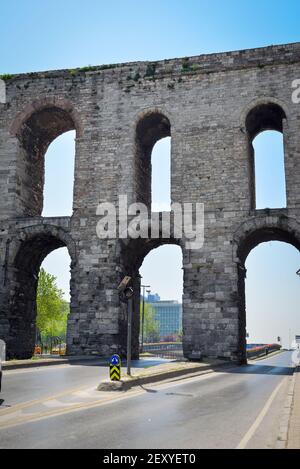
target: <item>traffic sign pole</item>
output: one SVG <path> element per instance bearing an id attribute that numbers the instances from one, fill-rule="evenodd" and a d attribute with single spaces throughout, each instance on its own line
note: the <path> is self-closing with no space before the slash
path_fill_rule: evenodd
<path id="1" fill-rule="evenodd" d="M 133 299 L 131 296 L 128 301 L 128 316 L 127 335 L 127 373 L 130 377 L 131 373 L 131 347 L 132 327 L 132 313 L 133 303 Z"/>
<path id="2" fill-rule="evenodd" d="M 118 288 L 119 293 L 119 297 L 122 302 L 127 303 L 127 308 L 128 312 L 127 316 L 127 373 L 130 377 L 131 373 L 131 350 L 132 328 L 132 321 L 133 299 L 134 291 L 132 286 L 132 277 L 127 275 L 123 279 L 119 285 Z"/>

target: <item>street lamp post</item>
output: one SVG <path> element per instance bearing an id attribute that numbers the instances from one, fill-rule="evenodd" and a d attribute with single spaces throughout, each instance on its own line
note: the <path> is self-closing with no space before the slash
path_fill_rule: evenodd
<path id="1" fill-rule="evenodd" d="M 144 336 L 144 324 L 145 306 L 145 289 L 150 287 L 150 285 L 141 285 L 141 287 L 143 290 L 142 310 L 142 323 L 141 340 L 141 352 L 143 352 Z"/>

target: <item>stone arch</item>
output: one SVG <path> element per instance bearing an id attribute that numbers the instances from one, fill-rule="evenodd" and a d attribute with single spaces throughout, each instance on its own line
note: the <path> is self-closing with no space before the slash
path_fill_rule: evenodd
<path id="1" fill-rule="evenodd" d="M 174 119 L 171 110 L 167 109 L 166 106 L 149 106 L 137 112 L 134 118 L 134 129 L 136 129 L 140 121 L 150 114 L 160 114 L 166 117 L 173 125 L 173 121 Z"/>
<path id="2" fill-rule="evenodd" d="M 274 240 L 286 242 L 291 244 L 300 250 L 300 224 L 295 218 L 287 216 L 283 211 L 264 210 L 265 213 L 259 216 L 254 217 L 242 223 L 235 231 L 233 237 L 233 256 L 238 263 L 244 263 L 250 251 L 260 243 Z"/>
<path id="3" fill-rule="evenodd" d="M 137 116 L 135 124 L 135 147 L 134 151 L 135 181 L 135 188 L 136 200 L 143 203 L 150 208 L 151 206 L 151 181 L 152 177 L 151 170 L 151 154 L 154 146 L 160 139 L 171 136 L 171 122 L 166 113 L 158 108 L 148 108 Z"/>
<path id="4" fill-rule="evenodd" d="M 125 271 L 129 272 L 133 274 L 136 270 L 140 268 L 144 259 L 152 250 L 160 247 L 166 245 L 175 245 L 180 246 L 183 250 L 183 243 L 181 239 L 177 239 L 173 237 L 168 238 L 144 239 L 140 238 L 136 239 L 123 240 L 121 244 L 118 249 L 118 256 L 120 256 L 121 263 Z"/>
<path id="5" fill-rule="evenodd" d="M 29 242 L 29 241 L 40 236 L 42 237 L 51 236 L 54 238 L 57 238 L 57 242 L 60 242 L 62 245 L 67 247 L 71 258 L 72 262 L 76 262 L 76 244 L 70 234 L 66 229 L 56 225 L 50 224 L 52 223 L 40 223 L 23 227 L 19 229 L 16 239 L 14 240 L 15 244 L 15 253 L 19 246 L 21 242 Z M 14 263 L 14 257 L 10 260 Z"/>
<path id="6" fill-rule="evenodd" d="M 300 225 L 297 220 L 282 213 L 272 213 L 255 217 L 246 221 L 238 227 L 233 236 L 233 258 L 237 265 L 238 291 L 239 325 L 239 339 L 238 344 L 239 361 L 243 362 L 247 362 L 246 353 L 246 312 L 245 289 L 245 281 L 246 273 L 245 262 L 250 252 L 261 243 L 271 241 L 278 241 L 285 242 L 294 246 L 300 251 Z"/>
<path id="7" fill-rule="evenodd" d="M 11 243 L 9 264 L 11 268 L 9 269 L 10 275 L 9 281 L 11 286 L 10 299 L 10 312 L 9 317 L 10 327 L 8 349 L 8 353 L 10 357 L 21 358 L 31 358 L 34 349 L 36 328 L 35 322 L 36 320 L 36 294 L 39 270 L 42 263 L 46 256 L 56 249 L 63 247 L 67 247 L 71 260 L 71 271 L 76 267 L 76 245 L 69 233 L 57 226 L 46 224 L 31 226 L 21 229 Z M 72 279 L 71 281 L 71 295 L 72 293 Z"/>
<path id="8" fill-rule="evenodd" d="M 58 137 L 67 131 L 76 130 L 76 138 L 80 137 L 82 133 L 82 126 L 78 114 L 69 101 L 61 99 L 49 98 L 35 101 L 27 105 L 24 109 L 15 119 L 10 128 L 11 135 L 17 139 L 19 147 L 19 152 L 17 164 L 17 178 L 19 198 L 19 210 L 20 214 L 30 216 L 37 216 L 41 215 L 43 207 L 44 171 L 44 156 L 50 144 Z"/>
<path id="9" fill-rule="evenodd" d="M 285 119 L 288 120 L 289 112 L 288 106 L 282 101 L 274 97 L 268 96 L 263 96 L 265 97 L 260 97 L 253 100 L 246 105 L 243 109 L 240 115 L 239 122 L 240 120 L 240 128 L 242 128 L 246 133 L 246 123 L 247 117 L 251 111 L 262 106 L 269 105 L 267 104 L 275 105 L 282 109 L 285 115 Z"/>
<path id="10" fill-rule="evenodd" d="M 251 142 L 252 142 L 257 135 L 262 132 L 268 130 L 274 130 L 283 133 L 283 122 L 285 118 L 286 120 L 286 115 L 282 107 L 272 102 L 259 104 L 250 110 L 246 118 L 245 125 L 247 133 Z"/>
<path id="11" fill-rule="evenodd" d="M 44 97 L 44 98 L 33 101 L 27 104 L 24 108 L 16 117 L 11 124 L 10 129 L 10 134 L 13 136 L 17 136 L 21 134 L 22 130 L 22 126 L 36 113 L 48 108 L 57 108 L 69 115 L 74 125 L 78 138 L 82 137 L 83 131 L 83 126 L 78 112 L 70 101 L 65 99 L 54 97 Z"/>
<path id="12" fill-rule="evenodd" d="M 134 295 L 133 306 L 132 335 L 132 356 L 137 358 L 139 354 L 140 310 L 140 286 L 141 284 L 139 270 L 146 256 L 154 249 L 167 245 L 176 245 L 180 247 L 182 251 L 183 261 L 184 266 L 184 246 L 182 240 L 171 237 L 172 238 L 146 239 L 132 239 L 120 241 L 117 252 L 118 263 L 120 267 L 119 272 L 119 281 L 126 275 L 130 275 L 133 280 Z M 126 335 L 127 321 L 126 306 L 123 305 L 123 317 L 122 324 L 120 324 L 120 331 L 121 349 L 125 351 L 126 349 L 126 345 L 125 341 Z"/>

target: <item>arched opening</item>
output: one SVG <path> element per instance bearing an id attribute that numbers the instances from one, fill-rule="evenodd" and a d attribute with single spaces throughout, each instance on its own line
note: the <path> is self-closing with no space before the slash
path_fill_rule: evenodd
<path id="1" fill-rule="evenodd" d="M 67 324 L 70 311 L 70 284 L 71 276 L 70 270 L 71 260 L 67 247 L 62 247 L 53 251 L 45 258 L 40 267 L 37 294 L 37 319 L 36 324 L 37 328 L 36 335 L 36 346 L 40 353 L 55 353 L 64 354 L 66 350 L 67 330 Z"/>
<path id="2" fill-rule="evenodd" d="M 176 299 L 180 305 L 181 301 L 181 295 L 183 283 L 182 276 L 183 254 L 180 245 L 180 241 L 174 238 L 158 239 L 143 239 L 139 238 L 120 243 L 120 282 L 126 274 L 132 277 L 134 293 L 133 302 L 132 333 L 132 358 L 138 358 L 141 347 L 142 307 L 142 297 L 143 293 L 148 296 L 147 290 L 151 290 L 153 294 L 155 289 L 168 300 Z M 119 327 L 120 333 L 120 353 L 126 356 L 127 318 L 127 311 L 125 303 L 119 303 L 122 311 Z M 143 261 L 147 258 L 146 269 L 142 268 Z M 172 294 L 172 281 L 177 294 Z M 159 285 L 154 281 L 155 277 L 161 279 Z M 141 287 L 145 284 L 145 290 Z"/>
<path id="3" fill-rule="evenodd" d="M 246 350 L 250 343 L 256 342 L 261 343 L 276 343 L 279 336 L 282 340 L 282 346 L 289 347 L 289 329 L 291 335 L 300 324 L 300 319 L 296 312 L 299 301 L 299 278 L 296 273 L 300 263 L 300 241 L 293 230 L 288 231 L 277 227 L 265 227 L 249 233 L 240 243 L 238 251 L 240 262 L 238 269 L 239 308 L 240 312 L 239 322 L 240 332 L 240 356 L 242 362 L 247 360 Z"/>
<path id="4" fill-rule="evenodd" d="M 152 153 L 152 199 L 151 212 L 171 211 L 171 138 L 167 137 L 160 140 L 154 145 Z"/>
<path id="5" fill-rule="evenodd" d="M 286 118 L 285 114 L 281 107 L 276 104 L 271 103 L 260 105 L 251 110 L 246 119 L 246 128 L 249 140 L 249 160 L 251 176 L 250 186 L 251 200 L 251 207 L 254 209 L 277 208 L 282 208 L 286 207 L 286 190 L 285 177 L 284 154 L 284 122 Z"/>
<path id="6" fill-rule="evenodd" d="M 20 142 L 21 153 L 18 162 L 18 180 L 20 197 L 19 204 L 19 209 L 22 214 L 28 216 L 40 216 L 43 210 L 44 198 L 45 172 L 45 155 L 48 149 L 51 154 L 55 151 L 58 153 L 50 171 L 52 180 L 52 190 L 49 186 L 48 176 L 47 179 L 47 195 L 52 191 L 53 199 L 59 188 L 59 202 L 46 207 L 47 215 L 51 210 L 51 214 L 57 210 L 56 216 L 61 214 L 61 206 L 65 209 L 64 205 L 66 200 L 72 199 L 73 191 L 72 183 L 74 175 L 74 167 L 69 167 L 70 162 L 74 157 L 74 143 L 72 144 L 74 133 L 66 138 L 62 146 L 60 141 L 51 148 L 48 146 L 58 137 L 67 132 L 77 130 L 71 113 L 53 105 L 45 107 L 31 114 L 18 130 L 17 135 Z M 64 154 L 66 149 L 71 156 L 64 160 Z M 67 184 L 65 184 L 64 176 L 67 172 L 69 174 Z M 57 145 L 62 147 L 57 151 Z M 60 180 L 61 188 L 58 187 Z"/>
<path id="7" fill-rule="evenodd" d="M 283 136 L 280 132 L 268 131 L 264 131 L 257 136 L 253 141 L 254 155 L 255 179 L 255 191 L 256 209 L 275 208 L 286 208 L 286 187 L 285 180 L 284 159 Z"/>
<path id="8" fill-rule="evenodd" d="M 145 204 L 150 209 L 161 208 L 166 208 L 170 211 L 170 186 L 171 160 L 170 156 L 171 148 L 171 131 L 171 126 L 168 118 L 159 112 L 150 112 L 139 121 L 136 131 L 136 153 L 135 157 L 136 173 L 136 200 Z"/>
<path id="9" fill-rule="evenodd" d="M 74 162 L 75 164 L 75 131 L 68 131 L 55 139 L 50 145 L 45 155 L 45 173 L 44 196 L 43 209 L 42 216 L 48 217 L 63 216 L 71 216 L 73 208 Z"/>
<path id="10" fill-rule="evenodd" d="M 300 302 L 300 280 L 296 273 L 300 265 L 300 253 L 293 245 L 282 242 L 273 241 L 260 244 L 251 251 L 246 260 L 247 275 L 245 284 L 248 344 L 259 344 L 276 343 L 280 336 L 282 346 L 289 349 L 291 345 L 291 340 L 300 330 L 299 306 Z"/>
<path id="11" fill-rule="evenodd" d="M 58 236 L 56 228 L 50 229 L 45 226 L 40 233 L 30 236 L 21 243 L 19 247 L 13 263 L 14 272 L 14 276 L 11 280 L 12 288 L 11 292 L 10 321 L 10 329 L 8 349 L 10 358 L 16 358 L 20 359 L 29 358 L 33 355 L 37 336 L 36 331 L 37 307 L 37 291 L 40 268 L 43 262 L 49 254 L 56 250 L 68 247 L 64 237 Z M 69 251 L 69 255 L 73 259 L 74 253 Z M 68 256 L 64 253 L 65 259 L 69 260 Z M 65 269 L 62 273 L 66 274 Z"/>
<path id="12" fill-rule="evenodd" d="M 183 287 L 182 252 L 180 247 L 175 245 L 164 245 L 150 251 L 144 259 L 139 272 L 141 276 L 141 295 L 140 314 L 141 318 L 140 333 L 140 343 L 142 351 L 168 358 L 177 358 L 182 357 L 182 303 Z"/>

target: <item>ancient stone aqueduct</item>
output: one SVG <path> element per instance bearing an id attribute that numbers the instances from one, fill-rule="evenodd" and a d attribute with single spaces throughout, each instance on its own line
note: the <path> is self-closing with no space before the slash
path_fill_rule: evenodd
<path id="1" fill-rule="evenodd" d="M 1 216 L 0 239 L 0 337 L 7 342 L 8 357 L 30 357 L 34 348 L 37 276 L 42 259 L 57 247 L 67 246 L 71 259 L 71 308 L 67 342 L 69 354 L 96 354 L 125 353 L 127 308 L 119 301 L 117 286 L 124 273 L 133 275 L 135 288 L 133 355 L 138 355 L 139 267 L 149 250 L 166 243 L 178 244 L 182 247 L 184 278 L 183 314 L 183 344 L 185 357 L 201 351 L 202 355 L 224 357 L 241 362 L 245 361 L 245 260 L 252 248 L 263 241 L 274 240 L 287 241 L 300 250 L 300 104 L 292 103 L 292 81 L 300 78 L 300 43 L 156 62 L 142 62 L 80 69 L 33 73 L 2 77 L 6 88 L 6 102 L 0 103 L 0 154 Z M 127 194 L 129 202 L 142 201 L 149 205 L 151 200 L 151 150 L 156 141 L 165 136 L 171 136 L 171 190 L 173 202 L 203 202 L 205 206 L 205 242 L 202 250 L 186 250 L 184 240 L 173 239 L 99 240 L 96 234 L 96 208 L 99 202 L 117 202 L 119 194 Z M 71 129 L 76 130 L 76 147 L 73 213 L 71 217 L 45 218 L 41 216 L 43 200 L 44 156 L 48 146 L 57 136 Z M 280 130 L 284 136 L 287 208 L 256 210 L 252 140 L 262 130 Z"/>

